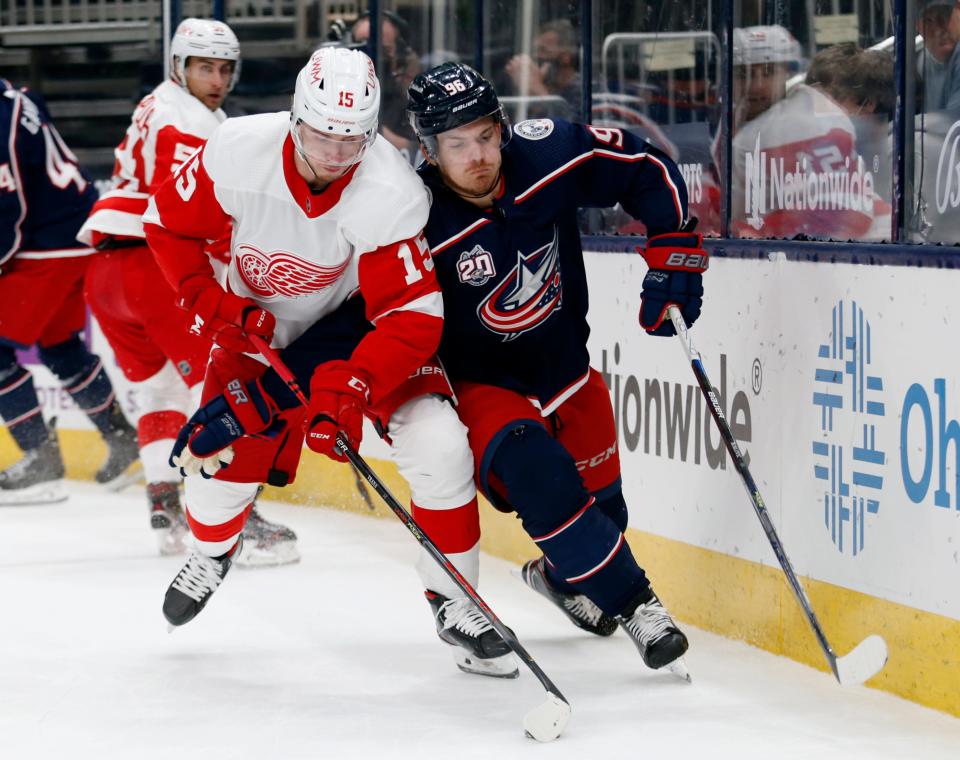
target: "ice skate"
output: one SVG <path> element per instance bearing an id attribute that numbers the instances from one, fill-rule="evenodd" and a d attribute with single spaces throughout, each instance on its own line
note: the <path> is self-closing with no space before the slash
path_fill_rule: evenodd
<path id="1" fill-rule="evenodd" d="M 678 628 L 651 588 L 650 599 L 639 600 L 623 614 L 616 617 L 618 623 L 634 642 L 645 664 L 652 669 L 664 668 L 689 682 L 691 678 L 681 658 L 688 647 L 687 638 Z"/>
<path id="2" fill-rule="evenodd" d="M 267 521 L 254 505 L 248 517 L 242 533 L 244 540 L 243 547 L 234 560 L 237 566 L 246 568 L 284 565 L 300 561 L 300 555 L 296 545 L 297 537 L 293 530 L 285 526 Z"/>
<path id="3" fill-rule="evenodd" d="M 55 429 L 55 418 L 50 421 L 48 428 L 48 439 L 38 447 L 24 452 L 22 458 L 0 473 L 0 505 L 21 505 L 54 503 L 66 500 L 68 495 L 63 481 L 65 470 Z"/>
<path id="4" fill-rule="evenodd" d="M 526 562 L 520 572 L 520 577 L 531 588 L 549 600 L 557 607 L 577 626 L 582 629 L 599 636 L 610 636 L 616 631 L 618 623 L 614 618 L 605 614 L 588 598 L 582 594 L 571 594 L 563 593 L 555 588 L 546 577 L 545 566 L 545 557 Z"/>
<path id="5" fill-rule="evenodd" d="M 167 590 L 163 605 L 163 613 L 169 624 L 171 629 L 191 621 L 206 605 L 210 598 L 222 582 L 232 563 L 232 556 L 242 550 L 242 535 L 231 551 L 218 557 L 211 558 L 194 550 Z"/>
<path id="6" fill-rule="evenodd" d="M 465 597 L 452 599 L 428 590 L 424 593 L 433 611 L 439 637 L 451 647 L 455 663 L 460 670 L 469 673 L 501 678 L 516 678 L 519 674 L 517 664 L 510 648 L 471 601 Z"/>
<path id="7" fill-rule="evenodd" d="M 187 550 L 185 539 L 189 531 L 181 505 L 178 484 L 173 482 L 158 482 L 147 484 L 147 498 L 150 511 L 150 524 L 158 543 L 159 553 L 165 556 L 183 554 Z"/>
<path id="8" fill-rule="evenodd" d="M 142 477 L 142 469 L 139 462 L 139 449 L 136 431 L 125 418 L 118 404 L 114 404 L 111 413 L 109 432 L 104 434 L 104 440 L 108 448 L 107 459 L 94 475 L 95 481 L 112 491 L 118 491 Z"/>

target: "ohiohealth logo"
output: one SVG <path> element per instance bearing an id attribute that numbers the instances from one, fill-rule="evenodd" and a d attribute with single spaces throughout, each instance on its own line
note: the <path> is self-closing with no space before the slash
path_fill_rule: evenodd
<path id="1" fill-rule="evenodd" d="M 885 455 L 876 441 L 877 423 L 885 414 L 882 378 L 869 372 L 873 363 L 873 347 L 870 324 L 856 303 L 839 301 L 832 311 L 832 329 L 828 341 L 819 347 L 813 402 L 820 411 L 821 434 L 812 444 L 815 477 L 823 482 L 823 520 L 839 553 L 849 552 L 855 556 L 865 548 L 865 516 L 879 513 Z M 855 443 L 850 446 L 847 437 L 851 429 Z"/>

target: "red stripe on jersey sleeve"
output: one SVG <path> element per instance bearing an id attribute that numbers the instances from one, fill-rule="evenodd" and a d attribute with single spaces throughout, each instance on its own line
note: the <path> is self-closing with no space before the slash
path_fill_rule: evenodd
<path id="1" fill-rule="evenodd" d="M 433 261 L 424 235 L 420 234 L 413 238 L 388 245 L 360 255 L 358 266 L 359 285 L 366 303 L 367 318 L 372 322 L 393 311 L 401 309 L 415 301 L 433 293 L 439 293 L 439 285 L 436 279 Z"/>
<path id="2" fill-rule="evenodd" d="M 166 125 L 159 130 L 156 137 L 154 170 L 148 192 L 153 193 L 162 182 L 185 162 L 195 150 L 204 144 L 205 140 L 194 135 L 182 132 L 172 125 Z"/>
<path id="3" fill-rule="evenodd" d="M 375 324 L 375 329 L 364 337 L 353 353 L 351 363 L 365 373 L 371 388 L 371 404 L 384 398 L 404 381 L 437 350 L 442 330 L 442 301 L 427 243 L 421 234 L 414 238 L 385 246 L 361 255 L 358 264 L 360 290 L 365 300 L 368 319 Z"/>
<path id="4" fill-rule="evenodd" d="M 209 287 L 213 278 L 213 271 L 204 249 L 207 240 L 216 240 L 222 237 L 230 222 L 230 217 L 219 204 L 214 191 L 214 184 L 203 165 L 202 150 L 162 183 L 150 202 L 156 212 L 149 209 L 144 218 L 144 228 L 147 241 L 163 273 L 175 291 L 183 307 L 190 308 L 201 290 Z"/>
<path id="5" fill-rule="evenodd" d="M 148 203 L 148 197 L 145 195 L 141 197 L 128 197 L 113 195 L 106 195 L 99 198 L 93 206 L 92 214 L 97 212 L 106 210 L 134 214 L 141 216 L 146 211 Z"/>
<path id="6" fill-rule="evenodd" d="M 365 375 L 370 388 L 370 402 L 373 407 L 396 389 L 434 354 L 439 346 L 443 323 L 442 318 L 414 311 L 395 311 L 378 321 L 374 329 L 361 340 L 351 356 L 350 364 Z"/>

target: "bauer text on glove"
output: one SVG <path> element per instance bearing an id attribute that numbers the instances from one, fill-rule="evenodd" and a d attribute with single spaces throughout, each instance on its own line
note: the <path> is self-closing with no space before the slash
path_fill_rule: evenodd
<path id="1" fill-rule="evenodd" d="M 708 268 L 709 254 L 702 247 L 702 236 L 694 233 L 679 232 L 653 236 L 648 242 L 646 249 L 640 250 L 649 267 L 642 286 L 639 320 L 642 327 L 650 334 L 660 336 L 671 336 L 675 334 L 674 326 L 667 317 L 667 308 L 671 305 L 677 305 L 687 324 L 692 325 L 700 315 L 703 293 L 702 273 Z"/>

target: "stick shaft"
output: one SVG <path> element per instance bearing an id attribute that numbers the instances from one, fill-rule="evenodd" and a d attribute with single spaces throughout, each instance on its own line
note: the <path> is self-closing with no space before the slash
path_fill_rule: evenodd
<path id="1" fill-rule="evenodd" d="M 726 420 L 716 394 L 703 366 L 702 358 L 694 346 L 684 319 L 676 306 L 669 306 L 668 313 L 690 363 L 695 376 L 735 467 L 750 498 L 752 505 L 796 599 L 800 605 L 823 653 L 835 677 L 840 680 L 837 667 L 837 656 L 827 640 L 818 619 L 790 561 L 767 510 L 761 494 Z"/>
<path id="2" fill-rule="evenodd" d="M 359 454 L 338 431 L 336 444 L 359 474 L 368 482 L 419 543 L 459 588 L 477 607 L 510 648 L 533 673 L 547 691 L 567 702 L 563 695 L 523 646 L 510 629 L 506 627 L 479 594 L 452 563 L 446 555 L 441 552 L 412 516 L 393 495 L 382 481 Z M 304 406 L 308 406 L 308 401 L 294 376 L 276 352 L 263 341 L 255 336 L 251 336 L 252 342 Z"/>

